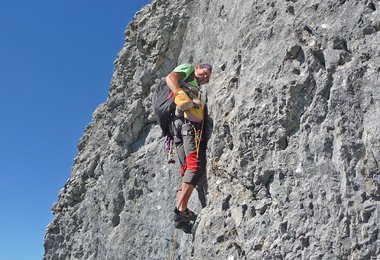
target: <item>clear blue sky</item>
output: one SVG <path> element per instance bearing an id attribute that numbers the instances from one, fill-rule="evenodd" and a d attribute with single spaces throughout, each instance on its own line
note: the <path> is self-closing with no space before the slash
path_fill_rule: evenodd
<path id="1" fill-rule="evenodd" d="M 90 123 L 92 114 L 98 105 L 106 100 L 113 69 L 113 63 L 124 42 L 124 30 L 136 12 L 151 0 L 115 0 L 111 1 L 97 0 L 0 0 L 0 179 L 0 260 L 28 260 L 43 259 L 43 244 L 46 227 L 53 217 L 51 207 L 57 199 L 58 192 L 64 185 L 69 176 L 76 150 L 76 146 L 86 126 Z"/>

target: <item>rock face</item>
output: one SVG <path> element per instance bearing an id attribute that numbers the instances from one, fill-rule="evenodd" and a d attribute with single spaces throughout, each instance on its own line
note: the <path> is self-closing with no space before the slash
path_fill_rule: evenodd
<path id="1" fill-rule="evenodd" d="M 97 109 L 80 142 L 71 175 L 53 208 L 55 218 L 47 228 L 44 259 L 168 259 L 172 253 L 175 259 L 376 259 L 380 254 L 380 138 L 380 48 L 380 5 L 378 1 L 332 0 L 229 1 L 225 0 L 157 0 L 137 13 L 126 31 L 126 43 L 118 55 L 107 101 Z M 171 166 L 166 163 L 159 127 L 155 122 L 151 105 L 153 92 L 160 80 L 177 65 L 186 62 L 207 62 L 214 65 L 214 73 L 207 87 L 209 137 L 207 155 L 207 204 L 203 209 L 194 191 L 190 207 L 200 213 L 197 229 L 194 236 L 179 232 L 174 242 L 171 214 L 175 205 L 180 166 Z"/>

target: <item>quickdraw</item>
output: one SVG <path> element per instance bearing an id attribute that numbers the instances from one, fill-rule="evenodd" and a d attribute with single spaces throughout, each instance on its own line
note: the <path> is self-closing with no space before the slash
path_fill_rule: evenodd
<path id="1" fill-rule="evenodd" d="M 173 144 L 173 140 L 169 135 L 165 136 L 165 140 L 164 142 L 165 146 L 165 150 L 167 151 L 168 160 L 168 164 L 172 164 L 175 163 L 174 156 Z"/>

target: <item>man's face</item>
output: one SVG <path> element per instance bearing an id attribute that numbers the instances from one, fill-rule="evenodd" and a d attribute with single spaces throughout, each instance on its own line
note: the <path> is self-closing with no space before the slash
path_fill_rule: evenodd
<path id="1" fill-rule="evenodd" d="M 206 68 L 197 68 L 195 71 L 195 75 L 197 78 L 200 84 L 206 84 L 209 80 L 211 76 L 211 75 L 210 71 Z"/>

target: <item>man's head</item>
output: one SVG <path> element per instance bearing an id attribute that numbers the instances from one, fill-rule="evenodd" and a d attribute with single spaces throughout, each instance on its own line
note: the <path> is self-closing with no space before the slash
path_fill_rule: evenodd
<path id="1" fill-rule="evenodd" d="M 197 79 L 200 85 L 208 83 L 209 80 L 211 76 L 212 70 L 212 66 L 208 64 L 198 64 L 195 69 L 195 76 Z"/>

